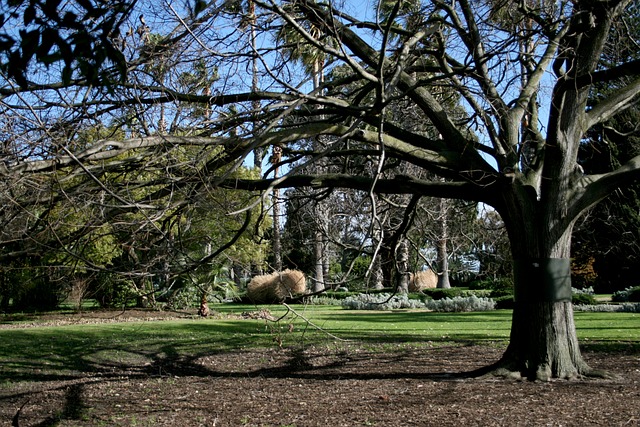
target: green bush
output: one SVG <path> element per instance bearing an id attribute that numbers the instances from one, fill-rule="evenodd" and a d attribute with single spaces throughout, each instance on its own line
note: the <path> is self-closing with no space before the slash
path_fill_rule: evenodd
<path id="1" fill-rule="evenodd" d="M 490 290 L 483 289 L 481 290 L 466 290 L 462 292 L 462 296 L 470 296 L 474 295 L 478 297 L 485 297 L 487 298 L 492 297 L 492 291 Z"/>
<path id="2" fill-rule="evenodd" d="M 31 267 L 27 259 L 23 264 L 4 266 L 0 274 L 0 310 L 5 311 L 47 311 L 55 309 L 66 296 L 65 290 L 67 282 L 61 271 L 55 267 L 47 268 Z"/>
<path id="3" fill-rule="evenodd" d="M 495 289 L 497 290 L 492 290 L 490 296 L 495 299 L 498 298 L 507 296 L 513 296 L 514 290 L 512 289 Z"/>
<path id="4" fill-rule="evenodd" d="M 114 308 L 127 306 L 136 301 L 137 294 L 135 291 L 135 286 L 129 281 L 116 274 L 105 272 L 99 272 L 93 279 L 90 285 L 90 294 L 98 303 L 102 308 Z"/>
<path id="5" fill-rule="evenodd" d="M 199 307 L 203 292 L 194 286 L 183 286 L 171 295 L 167 302 L 167 309 L 180 310 Z"/>
<path id="6" fill-rule="evenodd" d="M 636 286 L 636 287 L 631 288 L 628 299 L 629 302 L 640 302 L 640 286 Z"/>
<path id="7" fill-rule="evenodd" d="M 575 305 L 592 305 L 597 304 L 597 301 L 593 295 L 586 293 L 574 293 L 572 296 L 572 303 Z"/>
<path id="8" fill-rule="evenodd" d="M 588 287 L 578 288 L 572 287 L 572 293 L 575 294 L 588 294 L 592 295 L 595 293 L 593 287 Z"/>
<path id="9" fill-rule="evenodd" d="M 612 298 L 612 302 L 640 302 L 640 285 L 635 287 L 630 287 L 624 290 L 617 291 L 613 293 Z"/>
<path id="10" fill-rule="evenodd" d="M 33 310 L 40 311 L 47 311 L 56 309 L 61 301 L 62 297 L 60 286 L 42 279 L 38 279 L 25 282 L 17 286 L 17 291 L 13 297 L 11 309 L 15 311 L 29 311 Z"/>
<path id="11" fill-rule="evenodd" d="M 496 309 L 513 309 L 515 305 L 514 299 L 514 295 L 506 295 L 494 298 L 493 298 L 496 303 Z"/>
<path id="12" fill-rule="evenodd" d="M 593 305 L 598 303 L 594 296 L 589 294 L 582 293 L 572 294 L 572 301 L 574 305 Z M 515 304 L 514 303 L 514 296 L 511 294 L 507 295 L 503 295 L 498 297 L 491 297 L 495 300 L 497 309 L 513 309 Z"/>
<path id="13" fill-rule="evenodd" d="M 455 288 L 444 289 L 436 288 L 431 289 L 424 289 L 422 292 L 429 297 L 434 300 L 438 300 L 446 298 L 451 298 L 458 297 L 462 296 L 463 292 L 461 289 Z"/>
<path id="14" fill-rule="evenodd" d="M 474 290 L 478 290 L 483 289 L 491 291 L 491 297 L 495 299 L 503 296 L 512 295 L 514 287 L 513 284 L 513 280 L 510 278 L 499 278 L 495 279 L 488 279 L 478 280 L 474 281 L 469 284 L 469 289 Z"/>
<path id="15" fill-rule="evenodd" d="M 491 287 L 492 280 L 488 279 L 476 279 L 478 280 L 473 280 L 468 283 L 468 286 L 470 290 L 490 289 Z"/>

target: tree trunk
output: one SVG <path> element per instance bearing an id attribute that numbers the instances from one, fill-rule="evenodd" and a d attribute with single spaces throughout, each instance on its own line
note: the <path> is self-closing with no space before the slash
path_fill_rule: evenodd
<path id="1" fill-rule="evenodd" d="M 315 271 L 315 275 L 313 287 L 313 292 L 319 292 L 324 290 L 324 274 L 323 251 L 323 234 L 319 226 L 318 226 L 314 234 L 314 249 Z"/>
<path id="2" fill-rule="evenodd" d="M 256 41 L 256 30 L 255 32 L 256 23 L 255 2 L 250 0 L 248 3 L 248 16 L 249 20 L 250 40 L 252 51 L 257 52 Z M 256 55 L 252 60 L 252 93 L 257 93 L 259 88 L 259 82 L 258 69 L 260 60 Z M 253 151 L 254 161 L 254 166 L 258 171 L 262 171 L 262 164 L 265 154 L 265 147 L 255 147 Z M 258 133 L 257 132 L 258 124 L 255 118 L 257 115 L 261 105 L 260 100 L 256 99 L 252 101 L 253 129 L 254 137 L 257 137 Z"/>
<path id="3" fill-rule="evenodd" d="M 9 303 L 11 295 L 10 292 L 10 286 L 8 285 L 8 281 L 6 277 L 5 269 L 0 269 L 0 311 L 5 313 L 9 311 Z"/>
<path id="4" fill-rule="evenodd" d="M 373 289 L 379 290 L 384 288 L 384 277 L 380 259 L 380 255 L 378 255 L 375 260 L 371 275 L 371 280 L 373 284 Z"/>
<path id="5" fill-rule="evenodd" d="M 282 260 L 281 233 L 280 232 L 280 212 L 279 189 L 273 189 L 273 230 L 272 247 L 274 258 L 274 267 L 276 271 L 282 271 L 283 267 Z M 277 177 L 277 172 L 275 173 L 276 177 Z"/>
<path id="6" fill-rule="evenodd" d="M 572 304 L 570 301 L 517 301 L 513 314 L 510 344 L 505 353 L 502 360 L 505 368 L 509 371 L 528 378 L 547 381 L 553 378 L 565 378 L 569 379 L 584 375 L 590 375 L 592 371 L 582 358 L 579 347 L 574 324 Z"/>
<path id="7" fill-rule="evenodd" d="M 447 240 L 445 239 L 439 239 L 436 246 L 437 256 L 436 254 L 437 259 L 438 277 L 437 288 L 447 289 L 451 287 L 449 277 L 448 261 Z"/>
<path id="8" fill-rule="evenodd" d="M 571 299 L 570 260 L 566 258 L 549 258 L 543 259 L 516 260 L 514 267 L 515 299 L 510 344 L 503 359 L 510 361 L 522 375 L 532 379 L 547 380 L 554 378 L 573 378 L 590 372 L 589 368 L 583 360 L 579 348 L 574 323 Z"/>
<path id="9" fill-rule="evenodd" d="M 447 247 L 448 241 L 448 222 L 449 200 L 443 198 L 439 200 L 439 225 L 440 227 L 439 234 L 436 246 L 436 260 L 437 268 L 439 272 L 438 277 L 437 288 L 447 289 L 451 287 L 449 278 L 448 257 L 448 251 Z"/>
<path id="10" fill-rule="evenodd" d="M 514 264 L 514 294 L 515 304 L 513 312 L 510 343 L 501 360 L 493 367 L 496 374 L 520 377 L 545 381 L 555 378 L 574 378 L 584 375 L 595 374 L 583 360 L 580 351 L 573 318 L 570 259 L 569 257 L 571 234 L 574 223 L 564 224 L 560 221 L 551 222 L 550 216 L 530 217 L 516 219 L 507 217 L 505 223 L 510 234 Z"/>
<path id="11" fill-rule="evenodd" d="M 200 305 L 199 307 L 198 314 L 203 317 L 207 317 L 210 313 L 210 310 L 208 306 L 207 296 L 207 292 L 204 290 L 202 290 L 201 295 Z"/>
<path id="12" fill-rule="evenodd" d="M 233 263 L 230 269 L 230 273 L 231 279 L 234 283 L 236 286 L 240 287 L 242 283 L 242 270 L 241 266 L 236 263 Z"/>
<path id="13" fill-rule="evenodd" d="M 323 247 L 322 252 L 323 270 L 323 274 L 325 289 L 328 283 L 331 287 L 330 267 L 330 263 L 329 240 L 327 235 L 323 235 Z"/>

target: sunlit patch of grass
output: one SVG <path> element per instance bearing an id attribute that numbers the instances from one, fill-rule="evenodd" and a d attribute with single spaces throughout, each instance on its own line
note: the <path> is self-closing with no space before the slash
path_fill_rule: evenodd
<path id="1" fill-rule="evenodd" d="M 579 339 L 586 340 L 625 341 L 640 341 L 640 313 L 630 313 L 618 312 L 612 313 L 604 312 L 600 313 L 580 312 L 576 312 L 574 316 Z"/>

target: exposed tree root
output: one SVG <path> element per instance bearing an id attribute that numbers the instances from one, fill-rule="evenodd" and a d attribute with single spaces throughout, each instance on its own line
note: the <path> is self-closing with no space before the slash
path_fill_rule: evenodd
<path id="1" fill-rule="evenodd" d="M 524 379 L 521 371 L 515 368 L 514 364 L 508 364 L 501 360 L 491 365 L 481 368 L 477 370 L 473 373 L 476 378 L 483 379 L 491 379 L 500 378 L 510 380 L 520 380 Z"/>
<path id="2" fill-rule="evenodd" d="M 612 372 L 611 372 L 604 370 L 590 369 L 586 372 L 583 372 L 581 375 L 588 378 L 606 379 L 611 380 L 615 380 L 620 379 L 620 376 Z"/>
<path id="3" fill-rule="evenodd" d="M 603 379 L 611 380 L 620 378 L 616 374 L 603 370 L 593 369 L 583 362 L 573 369 L 568 369 L 557 372 L 553 372 L 551 368 L 548 364 L 543 364 L 534 369 L 525 369 L 522 364 L 508 358 L 503 358 L 495 363 L 469 373 L 470 377 L 482 379 L 492 379 L 501 378 L 507 380 L 519 380 L 542 381 L 546 382 L 554 380 L 578 380 L 590 378 Z"/>

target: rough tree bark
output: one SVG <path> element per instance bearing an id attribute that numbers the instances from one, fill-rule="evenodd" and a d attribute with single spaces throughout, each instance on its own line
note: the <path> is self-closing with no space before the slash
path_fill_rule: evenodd
<path id="1" fill-rule="evenodd" d="M 570 256 L 569 252 L 572 224 L 560 225 L 557 235 L 550 233 L 550 229 L 541 218 L 511 219 L 508 226 L 510 233 L 515 234 L 511 239 L 514 267 L 515 305 L 512 318 L 512 326 L 509 347 L 497 365 L 497 373 L 524 377 L 546 381 L 552 378 L 573 378 L 594 373 L 585 362 L 581 355 L 574 323 L 572 302 Z"/>

